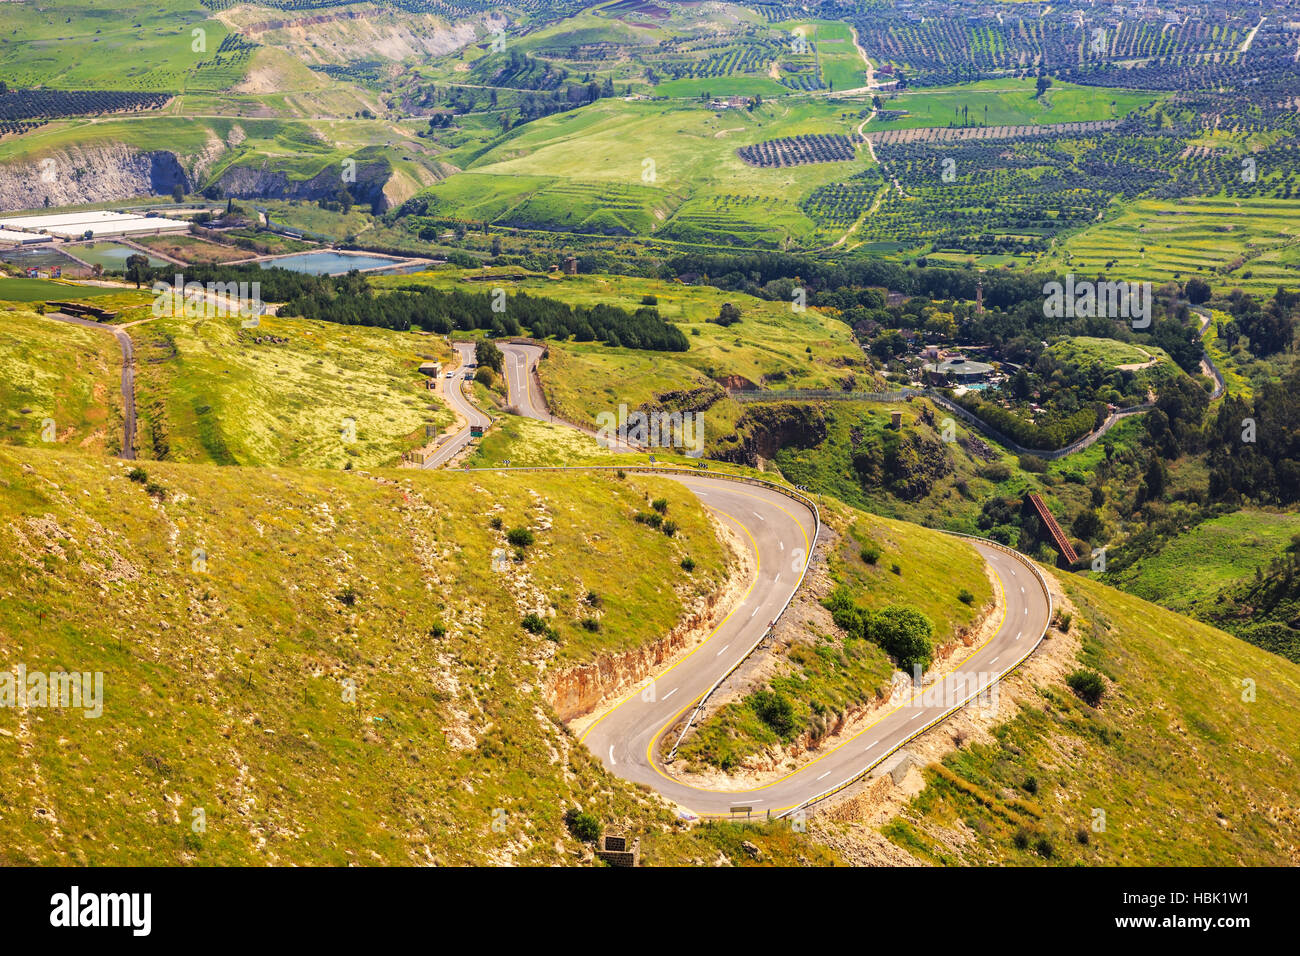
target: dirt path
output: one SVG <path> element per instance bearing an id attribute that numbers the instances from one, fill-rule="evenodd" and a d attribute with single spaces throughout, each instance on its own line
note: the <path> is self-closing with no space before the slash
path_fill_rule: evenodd
<path id="1" fill-rule="evenodd" d="M 134 395 L 134 355 L 132 342 L 128 334 L 121 328 L 57 312 L 45 313 L 46 318 L 94 329 L 111 332 L 118 341 L 122 356 L 121 389 L 123 404 L 123 442 L 120 458 L 127 460 L 135 460 L 135 447 L 136 413 Z"/>

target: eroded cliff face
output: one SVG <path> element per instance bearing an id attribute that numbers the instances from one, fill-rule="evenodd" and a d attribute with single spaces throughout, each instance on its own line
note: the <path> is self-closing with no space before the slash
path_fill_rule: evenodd
<path id="1" fill-rule="evenodd" d="M 8 211 L 53 206 L 78 205 L 153 195 L 169 195 L 178 184 L 190 192 L 194 182 L 176 154 L 165 150 L 141 150 L 121 143 L 92 146 L 70 146 L 41 157 L 0 166 L 0 210 Z"/>
<path id="2" fill-rule="evenodd" d="M 736 433 L 720 442 L 714 452 L 715 456 L 727 461 L 757 467 L 762 460 L 772 459 L 780 449 L 789 446 L 803 448 L 812 447 L 825 440 L 827 432 L 824 412 L 819 406 L 809 403 L 746 404 L 744 413 L 736 425 Z"/>
<path id="3" fill-rule="evenodd" d="M 222 173 L 215 184 L 221 191 L 220 195 L 251 199 L 262 198 L 310 200 L 335 200 L 345 188 L 357 205 L 370 205 L 376 213 L 387 211 L 391 201 L 384 191 L 392 174 L 392 168 L 386 160 L 356 164 L 354 181 L 344 181 L 342 167 L 335 165 L 329 166 L 310 179 L 294 180 L 281 170 L 273 169 L 267 162 L 260 165 L 233 166 Z"/>
<path id="4" fill-rule="evenodd" d="M 712 621 L 715 611 L 726 592 L 721 590 L 711 595 L 702 605 L 680 621 L 668 635 L 646 646 L 621 653 L 602 655 L 593 663 L 575 666 L 554 672 L 546 679 L 543 690 L 545 698 L 561 720 L 567 722 L 589 713 L 623 694 L 695 642 Z"/>

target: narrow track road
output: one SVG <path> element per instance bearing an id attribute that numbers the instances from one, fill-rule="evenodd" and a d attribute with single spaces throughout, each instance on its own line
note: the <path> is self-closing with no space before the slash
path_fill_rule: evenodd
<path id="1" fill-rule="evenodd" d="M 126 460 L 135 460 L 136 411 L 134 393 L 134 358 L 133 345 L 129 336 L 122 327 L 113 326 L 58 312 L 46 312 L 45 317 L 54 320 L 112 333 L 118 341 L 122 357 L 121 383 L 120 387 L 123 404 L 123 436 L 122 449 L 119 457 Z"/>

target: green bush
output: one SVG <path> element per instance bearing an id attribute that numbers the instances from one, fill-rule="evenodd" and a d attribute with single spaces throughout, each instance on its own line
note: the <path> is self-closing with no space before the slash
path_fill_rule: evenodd
<path id="1" fill-rule="evenodd" d="M 681 568 L 688 573 L 692 573 L 696 566 L 696 565 L 693 559 L 688 556 L 682 559 L 680 563 Z"/>
<path id="2" fill-rule="evenodd" d="M 793 707 L 790 701 L 779 692 L 764 689 L 756 691 L 749 696 L 748 701 L 751 708 L 759 718 L 779 737 L 786 740 L 793 736 L 795 729 Z"/>
<path id="3" fill-rule="evenodd" d="M 600 619 L 588 617 L 579 620 L 579 625 L 584 629 L 590 632 L 600 632 L 601 626 Z"/>
<path id="4" fill-rule="evenodd" d="M 524 629 L 530 633 L 537 634 L 542 634 L 546 632 L 548 625 L 545 619 L 536 613 L 530 613 L 522 619 L 521 623 Z"/>
<path id="5" fill-rule="evenodd" d="M 666 536 L 673 537 L 679 528 L 676 522 L 669 520 L 663 522 L 661 529 Z"/>
<path id="6" fill-rule="evenodd" d="M 875 565 L 879 560 L 881 553 L 879 548 L 873 544 L 863 545 L 860 551 L 860 556 L 864 563 L 871 565 Z"/>
<path id="7" fill-rule="evenodd" d="M 651 507 L 657 512 L 661 514 L 665 514 L 669 505 L 665 498 L 656 498 L 651 503 Z"/>
<path id="8" fill-rule="evenodd" d="M 974 598 L 974 594 L 966 588 L 961 588 L 958 593 L 958 600 L 967 605 L 973 604 Z"/>
<path id="9" fill-rule="evenodd" d="M 1079 698 L 1093 707 L 1098 707 L 1105 693 L 1105 682 L 1101 675 L 1094 671 L 1085 669 L 1079 669 L 1066 676 L 1066 683 Z"/>
<path id="10" fill-rule="evenodd" d="M 1013 835 L 1013 843 L 1017 849 L 1025 850 L 1030 846 L 1032 835 L 1025 827 L 1019 827 Z"/>
<path id="11" fill-rule="evenodd" d="M 571 835 L 582 842 L 593 843 L 600 837 L 601 827 L 599 821 L 593 814 L 581 811 L 576 808 L 571 808 L 565 812 L 565 823 Z"/>
<path id="12" fill-rule="evenodd" d="M 507 533 L 507 541 L 512 545 L 518 548 L 522 548 L 530 546 L 534 544 L 535 538 L 533 532 L 529 529 L 521 527 L 511 528 Z"/>

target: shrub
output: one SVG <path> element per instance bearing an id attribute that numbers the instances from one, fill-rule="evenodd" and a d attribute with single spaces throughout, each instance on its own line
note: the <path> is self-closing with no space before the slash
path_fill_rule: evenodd
<path id="1" fill-rule="evenodd" d="M 579 625 L 584 629 L 590 632 L 599 632 L 601 628 L 601 623 L 599 619 L 592 617 L 579 619 Z"/>
<path id="2" fill-rule="evenodd" d="M 878 562 L 881 553 L 878 547 L 873 544 L 867 544 L 862 547 L 860 551 L 860 556 L 864 563 L 870 565 L 874 565 Z"/>
<path id="3" fill-rule="evenodd" d="M 533 533 L 529 528 L 517 527 L 509 530 L 506 536 L 509 543 L 518 548 L 524 548 L 532 545 L 535 541 L 535 537 Z"/>
<path id="4" fill-rule="evenodd" d="M 138 467 L 134 467 L 129 470 L 127 477 L 133 482 L 145 484 L 148 480 L 147 472 L 143 469 Z"/>
<path id="5" fill-rule="evenodd" d="M 336 596 L 337 600 L 346 606 L 351 607 L 355 605 L 357 598 L 357 593 L 351 584 L 347 584 Z"/>
<path id="6" fill-rule="evenodd" d="M 1028 776 L 1023 783 L 1023 787 L 1029 794 L 1037 794 L 1038 790 L 1038 782 L 1034 776 Z"/>
<path id="7" fill-rule="evenodd" d="M 1063 633 L 1068 633 L 1072 623 L 1072 613 L 1065 611 L 1059 611 L 1056 616 L 1056 624 Z"/>
<path id="8" fill-rule="evenodd" d="M 967 605 L 972 605 L 974 600 L 974 594 L 966 588 L 961 588 L 958 593 L 958 600 Z"/>
<path id="9" fill-rule="evenodd" d="M 694 560 L 688 556 L 682 559 L 680 563 L 681 568 L 688 573 L 693 572 L 696 566 Z"/>
<path id="10" fill-rule="evenodd" d="M 795 728 L 793 709 L 791 702 L 779 692 L 764 689 L 756 691 L 749 696 L 749 703 L 751 708 L 759 718 L 783 740 L 793 735 Z"/>
<path id="11" fill-rule="evenodd" d="M 490 520 L 490 527 L 496 530 L 501 530 L 503 523 L 501 516 L 493 516 Z"/>
<path id="12" fill-rule="evenodd" d="M 1035 850 L 1040 856 L 1046 859 L 1050 859 L 1053 854 L 1053 847 L 1049 839 L 1045 836 L 1040 836 L 1035 843 Z"/>
<path id="13" fill-rule="evenodd" d="M 673 521 L 669 520 L 662 523 L 662 530 L 664 534 L 670 537 L 674 536 L 678 529 L 678 525 Z"/>
<path id="14" fill-rule="evenodd" d="M 896 563 L 892 563 L 890 569 L 893 574 L 901 576 L 901 566 Z"/>
<path id="15" fill-rule="evenodd" d="M 593 591 L 589 591 L 586 596 L 585 600 L 588 605 L 595 608 L 599 608 L 603 607 L 603 600 L 600 595 Z"/>
<path id="16" fill-rule="evenodd" d="M 637 522 L 646 524 L 658 530 L 663 523 L 663 519 L 661 515 L 653 512 L 649 513 L 639 512 L 633 517 Z"/>
<path id="17" fill-rule="evenodd" d="M 926 670 L 933 659 L 933 640 L 934 626 L 928 617 L 914 607 L 908 606 L 891 605 L 864 615 L 863 635 L 883 648 L 895 661 L 900 668 L 910 671 L 915 665 Z"/>
<path id="18" fill-rule="evenodd" d="M 1105 683 L 1101 675 L 1091 670 L 1079 669 L 1066 676 L 1066 683 L 1075 694 L 1086 703 L 1093 707 L 1098 707 L 1105 693 Z"/>
<path id="19" fill-rule="evenodd" d="M 1090 835 L 1088 829 L 1081 826 L 1076 830 L 1076 841 L 1082 845 L 1087 845 L 1090 839 Z"/>
<path id="20" fill-rule="evenodd" d="M 1030 845 L 1032 836 L 1026 828 L 1020 826 L 1013 835 L 1013 843 L 1017 849 L 1026 850 Z"/>
<path id="21" fill-rule="evenodd" d="M 521 623 L 524 629 L 530 633 L 535 634 L 541 634 L 547 631 L 548 626 L 546 620 L 538 614 L 531 612 L 522 619 Z"/>
<path id="22" fill-rule="evenodd" d="M 441 639 L 446 635 L 447 631 L 446 625 L 440 621 L 436 621 L 429 626 L 428 635 L 435 639 Z"/>
<path id="23" fill-rule="evenodd" d="M 669 504 L 665 498 L 656 498 L 651 503 L 651 507 L 657 512 L 665 515 Z"/>
<path id="24" fill-rule="evenodd" d="M 593 843 L 599 838 L 601 827 L 598 819 L 592 814 L 580 811 L 576 808 L 571 808 L 565 812 L 565 824 L 571 835 L 582 842 Z"/>

